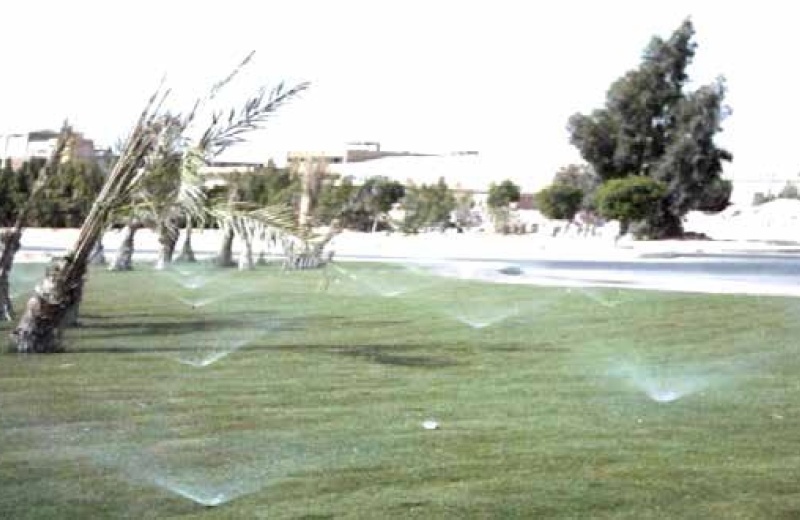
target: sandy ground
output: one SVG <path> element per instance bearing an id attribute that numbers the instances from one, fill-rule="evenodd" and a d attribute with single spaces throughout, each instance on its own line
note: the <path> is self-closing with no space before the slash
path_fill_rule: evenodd
<path id="1" fill-rule="evenodd" d="M 434 233 L 406 236 L 399 234 L 344 232 L 335 238 L 330 246 L 338 258 L 356 257 L 383 257 L 427 260 L 444 259 L 489 259 L 513 261 L 538 259 L 585 260 L 609 261 L 614 260 L 631 260 L 674 256 L 682 254 L 716 254 L 758 252 L 783 253 L 800 252 L 800 245 L 742 240 L 707 241 L 703 240 L 638 242 L 624 239 L 615 244 L 613 238 L 544 237 L 540 235 L 503 236 L 487 233 Z M 78 229 L 54 229 L 30 228 L 25 230 L 17 260 L 25 262 L 45 261 L 52 256 L 62 254 L 74 243 L 78 233 Z M 198 256 L 211 256 L 218 250 L 221 236 L 218 230 L 207 230 L 193 233 L 193 246 Z M 135 259 L 142 261 L 154 259 L 158 248 L 157 237 L 147 229 L 137 233 Z M 113 255 L 121 242 L 121 232 L 111 231 L 104 235 L 103 242 L 107 255 Z M 240 245 L 234 242 L 234 252 L 239 251 Z M 180 249 L 182 238 L 177 245 Z"/>
<path id="2" fill-rule="evenodd" d="M 626 239 L 615 242 L 614 237 L 547 237 L 541 234 L 505 236 L 488 233 L 434 233 L 406 236 L 400 234 L 343 232 L 330 244 L 338 261 L 391 259 L 425 265 L 439 274 L 498 282 L 581 287 L 622 287 L 684 292 L 782 295 L 800 297 L 800 284 L 792 277 L 769 276 L 768 266 L 758 264 L 749 276 L 730 277 L 710 267 L 700 273 L 683 270 L 675 263 L 713 261 L 751 257 L 756 262 L 765 262 L 758 257 L 766 254 L 792 262 L 800 257 L 800 244 L 779 243 L 741 239 L 638 242 Z M 52 229 L 30 228 L 23 234 L 22 247 L 15 259 L 19 262 L 47 262 L 51 257 L 63 255 L 74 243 L 78 233 L 78 229 Z M 598 262 L 597 268 L 561 270 L 556 266 L 537 266 L 533 271 L 526 267 L 523 276 L 504 276 L 497 270 L 512 263 L 538 260 L 583 261 Z M 197 258 L 209 258 L 215 255 L 221 239 L 219 230 L 193 232 L 193 244 Z M 158 240 L 150 230 L 141 230 L 136 237 L 135 261 L 154 261 L 158 250 Z M 105 233 L 103 241 L 108 261 L 112 259 L 123 237 L 119 231 Z M 618 267 L 613 262 L 639 262 L 643 268 Z M 643 264 L 661 264 L 661 271 L 649 271 Z M 234 241 L 234 252 L 240 251 L 240 245 Z M 670 267 L 662 268 L 665 260 Z M 456 260 L 471 260 L 467 264 Z"/>
<path id="3" fill-rule="evenodd" d="M 359 257 L 383 257 L 417 259 L 474 259 L 521 260 L 544 259 L 612 261 L 667 257 L 685 254 L 771 253 L 800 254 L 800 200 L 780 199 L 763 205 L 742 207 L 732 206 L 719 214 L 709 215 L 693 212 L 686 217 L 685 230 L 703 233 L 714 240 L 659 241 L 639 242 L 624 238 L 616 243 L 610 233 L 596 237 L 563 236 L 552 238 L 541 233 L 515 236 L 504 236 L 491 233 L 432 233 L 409 236 L 398 234 L 345 232 L 335 238 L 331 245 L 338 258 Z M 29 228 L 23 235 L 22 248 L 17 257 L 17 261 L 45 261 L 52 255 L 63 254 L 75 241 L 78 230 Z M 212 256 L 220 244 L 219 230 L 194 231 L 193 242 L 195 252 L 200 256 Z M 137 232 L 135 259 L 142 261 L 155 258 L 158 245 L 156 237 L 148 229 Z M 121 242 L 121 232 L 111 231 L 105 234 L 103 241 L 107 253 L 112 256 Z M 235 252 L 241 245 L 234 243 Z"/>
<path id="4" fill-rule="evenodd" d="M 680 291 L 800 295 L 800 285 L 792 277 L 771 276 L 765 254 L 792 262 L 800 257 L 800 215 L 800 200 L 779 200 L 756 207 L 732 208 L 716 215 L 690 214 L 686 221 L 686 230 L 704 233 L 715 240 L 634 241 L 626 238 L 617 241 L 608 233 L 594 237 L 561 236 L 553 238 L 542 233 L 508 236 L 478 232 L 437 232 L 408 236 L 400 234 L 342 232 L 329 245 L 338 261 L 391 259 L 433 265 L 445 271 L 455 269 L 457 275 L 509 283 L 529 283 L 545 285 L 620 286 Z M 20 262 L 42 262 L 63 254 L 74 244 L 79 230 L 28 228 L 23 235 L 22 248 L 15 258 Z M 533 272 L 514 278 L 499 276 L 496 270 L 504 264 L 537 260 L 662 263 L 666 260 L 673 265 L 659 272 L 597 264 L 597 269 L 573 270 L 569 273 L 540 266 Z M 748 277 L 732 278 L 710 267 L 702 273 L 688 273 L 673 262 L 725 261 L 744 257 L 760 263 Z M 222 237 L 218 230 L 194 231 L 193 244 L 197 258 L 210 258 L 216 254 Z M 153 261 L 157 256 L 158 242 L 156 237 L 149 229 L 137 232 L 134 260 Z M 112 259 L 122 239 L 121 231 L 109 231 L 103 239 L 107 260 Z M 467 275 L 457 260 L 471 260 Z M 234 240 L 234 253 L 241 251 L 241 245 Z"/>

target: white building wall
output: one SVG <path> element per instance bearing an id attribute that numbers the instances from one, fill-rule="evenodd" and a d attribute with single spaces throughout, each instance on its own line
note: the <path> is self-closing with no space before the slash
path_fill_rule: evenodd
<path id="1" fill-rule="evenodd" d="M 24 157 L 25 156 L 28 144 L 27 134 L 5 134 L 0 136 L 0 157 L 4 162 L 6 158 Z"/>
<path id="2" fill-rule="evenodd" d="M 42 158 L 47 159 L 51 156 L 57 144 L 57 138 L 51 138 L 53 139 L 39 140 L 32 140 L 28 142 L 25 156 L 29 158 Z"/>

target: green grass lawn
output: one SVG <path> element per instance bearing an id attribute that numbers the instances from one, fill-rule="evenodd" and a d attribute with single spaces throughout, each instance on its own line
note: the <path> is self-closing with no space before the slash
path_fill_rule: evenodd
<path id="1" fill-rule="evenodd" d="M 790 299 L 605 290 L 570 290 L 443 279 L 396 267 L 341 264 L 322 272 L 285 272 L 265 266 L 253 272 L 213 271 L 158 273 L 144 266 L 131 273 L 91 272 L 82 310 L 82 327 L 67 332 L 68 353 L 44 356 L 0 355 L 0 518 L 508 518 L 796 518 L 800 516 L 800 360 L 797 345 L 800 304 Z M 39 271 L 42 266 L 16 266 L 15 277 Z M 429 418 L 440 423 L 437 431 L 422 428 Z"/>

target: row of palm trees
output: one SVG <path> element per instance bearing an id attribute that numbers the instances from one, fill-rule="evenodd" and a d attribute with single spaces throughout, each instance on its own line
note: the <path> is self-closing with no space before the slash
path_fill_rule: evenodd
<path id="1" fill-rule="evenodd" d="M 207 201 L 199 172 L 200 168 L 231 147 L 245 140 L 247 134 L 262 127 L 283 106 L 310 87 L 306 82 L 287 87 L 282 83 L 271 89 L 262 88 L 237 110 L 210 112 L 210 122 L 198 133 L 200 118 L 217 95 L 252 60 L 252 52 L 226 77 L 218 83 L 186 113 L 174 113 L 164 109 L 170 92 L 161 85 L 152 95 L 120 151 L 119 155 L 79 232 L 76 242 L 65 256 L 52 262 L 28 301 L 11 336 L 13 347 L 17 352 L 34 353 L 58 352 L 63 349 L 62 337 L 64 329 L 76 320 L 86 277 L 88 263 L 105 230 L 114 222 L 126 221 L 125 234 L 114 268 L 129 268 L 136 230 L 148 225 L 153 227 L 159 239 L 158 267 L 163 268 L 172 262 L 181 222 L 202 224 L 213 218 L 224 231 L 225 239 L 231 241 L 237 235 L 245 246 L 241 265 L 253 266 L 253 244 L 257 241 L 281 237 L 305 251 L 318 251 L 320 242 L 331 237 L 314 238 L 308 226 L 300 226 L 289 207 L 256 207 L 230 199 L 223 201 Z M 14 228 L 2 235 L 3 252 L 0 256 L 0 304 L 5 304 L 7 319 L 14 317 L 8 297 L 8 276 L 24 225 L 24 209 Z M 64 144 L 71 136 L 66 125 L 53 156 L 40 176 L 42 185 L 57 169 Z M 5 285 L 6 299 L 1 297 Z"/>

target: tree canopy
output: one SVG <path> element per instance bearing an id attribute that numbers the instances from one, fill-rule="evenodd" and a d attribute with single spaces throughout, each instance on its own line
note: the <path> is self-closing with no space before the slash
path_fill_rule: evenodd
<path id="1" fill-rule="evenodd" d="M 27 220 L 28 225 L 34 227 L 78 227 L 87 214 L 104 181 L 104 175 L 97 163 L 75 160 L 60 165 L 56 174 L 47 182 L 31 208 Z M 19 168 L 13 168 L 8 161 L 0 171 L 0 226 L 7 227 L 13 225 L 19 211 L 30 197 L 33 186 L 43 163 L 40 159 L 23 163 Z"/>
<path id="2" fill-rule="evenodd" d="M 535 196 L 535 200 L 540 211 L 547 218 L 563 220 L 572 220 L 580 208 L 584 197 L 584 193 L 580 188 L 570 185 L 562 183 L 556 183 L 538 192 Z"/>
<path id="3" fill-rule="evenodd" d="M 403 203 L 406 213 L 402 228 L 408 232 L 416 232 L 423 228 L 433 226 L 445 227 L 450 221 L 451 214 L 456 208 L 456 198 L 449 189 L 444 178 L 440 178 L 436 184 L 407 187 Z"/>
<path id="4" fill-rule="evenodd" d="M 608 90 L 605 106 L 588 114 L 576 114 L 570 118 L 568 126 L 572 143 L 603 181 L 631 176 L 645 176 L 663 183 L 667 190 L 659 202 L 661 218 L 651 222 L 656 226 L 652 234 L 666 235 L 677 234 L 681 231 L 680 218 L 689 210 L 698 208 L 706 198 L 706 190 L 718 190 L 716 183 L 723 171 L 723 163 L 733 159 L 730 153 L 716 145 L 714 139 L 730 109 L 723 104 L 726 92 L 724 79 L 720 78 L 693 91 L 685 89 L 689 78 L 687 70 L 696 53 L 695 30 L 690 20 L 685 20 L 667 40 L 655 36 L 644 51 L 641 64 L 614 82 Z"/>
<path id="5" fill-rule="evenodd" d="M 487 204 L 491 208 L 502 208 L 507 207 L 510 203 L 519 201 L 521 196 L 521 191 L 519 186 L 507 179 L 498 184 L 492 182 L 489 188 Z"/>
<path id="6" fill-rule="evenodd" d="M 663 198 L 667 190 L 666 186 L 660 182 L 644 176 L 634 176 L 626 178 L 613 179 L 603 184 L 597 193 L 597 205 L 600 215 L 605 218 L 620 220 L 620 234 L 624 234 L 631 222 L 647 220 L 656 216 L 658 209 L 657 202 Z"/>
<path id="7" fill-rule="evenodd" d="M 593 209 L 594 205 L 594 196 L 601 182 L 600 177 L 596 174 L 591 166 L 584 164 L 571 164 L 562 167 L 557 171 L 553 179 L 553 184 L 570 186 L 578 189 L 582 192 L 583 196 L 580 206 L 581 209 Z"/>

